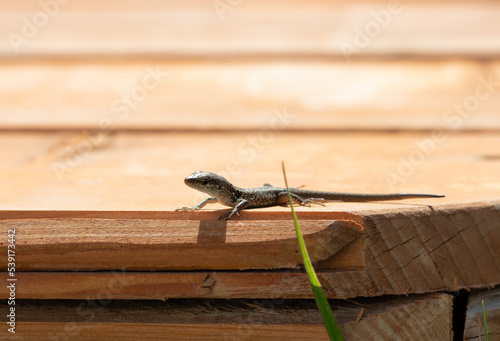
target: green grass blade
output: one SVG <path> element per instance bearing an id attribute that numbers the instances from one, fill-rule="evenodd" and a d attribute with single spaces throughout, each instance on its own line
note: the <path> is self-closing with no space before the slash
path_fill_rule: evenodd
<path id="1" fill-rule="evenodd" d="M 296 214 L 294 210 L 293 204 L 286 176 L 284 162 L 282 162 L 282 167 L 285 183 L 294 223 L 300 249 L 306 272 L 308 276 L 312 291 L 324 325 L 327 331 L 330 340 L 337 341 L 343 341 L 340 331 L 336 322 L 330 306 L 323 291 L 320 283 L 317 277 L 309 257 L 304 240 L 301 234 Z"/>
<path id="2" fill-rule="evenodd" d="M 488 335 L 486 321 L 486 316 L 485 311 L 484 300 L 482 300 L 482 304 L 483 318 L 484 322 L 485 336 L 485 340 L 488 341 Z"/>

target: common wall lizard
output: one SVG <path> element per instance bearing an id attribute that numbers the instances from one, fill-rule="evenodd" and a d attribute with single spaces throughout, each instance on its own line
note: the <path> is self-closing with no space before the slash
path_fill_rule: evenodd
<path id="1" fill-rule="evenodd" d="M 209 203 L 214 203 L 219 202 L 228 206 L 233 207 L 232 211 L 219 216 L 219 220 L 231 218 L 235 214 L 239 215 L 240 210 L 251 208 L 256 208 L 281 205 L 288 203 L 287 192 L 285 188 L 281 188 L 266 184 L 262 187 L 246 188 L 240 188 L 235 186 L 221 176 L 210 172 L 202 171 L 196 171 L 185 179 L 185 184 L 190 187 L 212 196 L 202 201 L 197 205 L 193 207 L 184 207 L 178 210 L 183 211 L 191 211 L 200 209 Z M 320 204 L 325 201 L 335 201 L 358 202 L 401 199 L 410 198 L 434 198 L 445 197 L 442 195 L 406 193 L 384 194 L 365 194 L 343 193 L 309 190 L 303 190 L 299 188 L 290 188 L 292 200 L 303 206 L 310 206 L 311 203 Z"/>

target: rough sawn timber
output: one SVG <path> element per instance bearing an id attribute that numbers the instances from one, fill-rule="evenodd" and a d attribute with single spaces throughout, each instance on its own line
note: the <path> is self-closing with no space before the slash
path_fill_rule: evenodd
<path id="1" fill-rule="evenodd" d="M 484 340 L 485 334 L 482 306 L 482 301 L 484 301 L 486 319 L 488 335 L 488 340 L 500 340 L 500 286 L 489 290 L 472 291 L 470 295 L 466 315 L 464 336 L 464 340 L 476 340 L 480 339 Z"/>
<path id="2" fill-rule="evenodd" d="M 454 205 L 434 210 L 430 208 L 417 208 L 380 212 L 364 212 L 359 215 L 365 226 L 365 232 L 328 259 L 317 263 L 318 274 L 329 298 L 347 298 L 359 296 L 377 296 L 387 294 L 409 294 L 492 286 L 500 283 L 500 237 L 497 232 L 500 228 L 500 202 L 488 204 L 469 205 L 462 207 Z M 198 244 L 194 237 L 191 243 L 183 244 L 184 252 L 195 251 L 198 256 L 191 258 L 191 265 L 181 269 L 176 266 L 175 271 L 139 272 L 127 272 L 127 264 L 136 264 L 134 258 L 144 250 L 152 250 L 146 239 L 135 245 L 135 250 L 132 254 L 126 243 L 120 245 L 119 240 L 109 253 L 120 256 L 100 261 L 92 256 L 93 250 L 102 247 L 98 242 L 90 243 L 72 259 L 75 263 L 63 262 L 64 252 L 56 258 L 58 243 L 52 243 L 50 258 L 43 252 L 28 255 L 29 263 L 23 262 L 24 270 L 35 269 L 42 272 L 17 272 L 16 276 L 24 283 L 17 290 L 18 298 L 45 299 L 79 299 L 102 298 L 103 293 L 116 299 L 162 299 L 175 297 L 250 298 L 262 297 L 273 298 L 312 298 L 306 275 L 297 267 L 268 270 L 268 263 L 256 253 L 252 271 L 240 272 L 237 256 L 232 267 L 231 260 L 216 256 L 217 251 L 210 257 L 223 261 L 224 267 L 221 272 L 216 263 L 204 271 L 191 272 L 191 267 L 203 264 L 203 246 L 208 251 L 218 244 Z M 170 244 L 166 237 L 164 245 L 142 262 L 159 264 L 161 259 L 172 261 L 161 257 Z M 100 272 L 46 272 L 57 270 L 64 264 L 64 270 L 81 270 L 86 260 L 95 267 L 98 263 Z M 245 245 L 245 257 L 253 258 L 251 245 Z M 112 239 L 113 229 L 100 231 Z M 170 243 L 176 238 L 175 231 L 171 231 Z M 271 216 L 280 216 L 280 212 L 267 212 Z M 5 288 L 0 295 L 5 298 L 8 294 Z M 257 243 L 263 243 L 267 235 L 263 232 L 262 239 Z M 122 228 L 127 229 L 126 224 L 121 221 Z M 111 262 L 119 258 L 121 263 Z M 259 248 L 255 246 L 254 251 L 259 253 Z M 31 249 L 26 245 L 26 254 Z M 278 253 L 274 259 L 281 259 Z M 316 220 L 322 216 L 315 214 Z M 229 231 L 232 223 L 228 221 Z M 268 231 L 268 237 L 274 234 Z M 260 259 L 262 266 L 257 265 Z"/>
<path id="3" fill-rule="evenodd" d="M 23 301 L 18 313 L 19 322 L 16 328 L 16 335 L 22 335 L 24 340 L 49 340 L 60 339 L 83 340 L 99 339 L 114 340 L 135 340 L 154 339 L 185 340 L 303 340 L 307 339 L 329 340 L 315 303 L 310 301 L 260 299 L 256 300 L 198 300 L 138 301 L 133 302 L 104 300 L 92 301 Z M 395 338 L 402 340 L 451 340 L 451 294 L 431 294 L 397 298 L 361 299 L 353 301 L 332 301 L 331 305 L 345 340 L 363 340 Z M 0 328 L 0 337 L 9 336 L 6 328 Z M 4 300 L 0 305 L 5 310 L 7 305 Z"/>

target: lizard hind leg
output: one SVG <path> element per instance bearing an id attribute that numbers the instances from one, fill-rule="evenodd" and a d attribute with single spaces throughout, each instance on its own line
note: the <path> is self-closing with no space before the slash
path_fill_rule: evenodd
<path id="1" fill-rule="evenodd" d="M 312 203 L 313 204 L 321 205 L 322 206 L 326 206 L 322 203 L 327 200 L 320 198 L 303 198 L 296 194 L 292 193 L 290 193 L 292 200 L 293 201 L 298 204 L 302 206 L 305 206 L 310 207 Z M 287 194 L 287 192 L 283 192 L 279 194 L 280 197 L 284 197 L 286 199 L 286 203 L 288 203 Z"/>

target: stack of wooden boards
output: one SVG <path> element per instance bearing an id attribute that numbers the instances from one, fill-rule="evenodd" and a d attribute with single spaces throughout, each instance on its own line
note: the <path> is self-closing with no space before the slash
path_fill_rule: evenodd
<path id="1" fill-rule="evenodd" d="M 496 18 L 500 5 L 486 0 L 470 4 L 418 2 L 396 4 L 379 1 L 333 2 L 329 1 L 171 2 L 152 0 L 134 4 L 108 0 L 99 4 L 46 2 L 1 5 L 0 78 L 0 216 L 3 290 L 0 303 L 8 314 L 13 291 L 6 287 L 15 279 L 15 335 L 6 323 L 0 330 L 1 337 L 32 339 L 246 339 L 327 339 L 302 266 L 288 207 L 277 207 L 244 211 L 237 220 L 217 221 L 222 206 L 214 205 L 198 212 L 175 212 L 176 208 L 193 205 L 205 197 L 183 185 L 183 178 L 198 169 L 219 172 L 240 187 L 283 184 L 280 163 L 285 160 L 291 185 L 340 192 L 415 192 L 445 194 L 447 198 L 368 203 L 329 203 L 324 207 L 297 208 L 304 237 L 345 339 L 414 339 L 439 340 L 484 335 L 479 307 L 485 299 L 490 339 L 500 336 L 498 286 L 500 282 L 500 59 L 500 24 Z M 16 245 L 12 263 L 7 256 L 11 244 Z"/>

